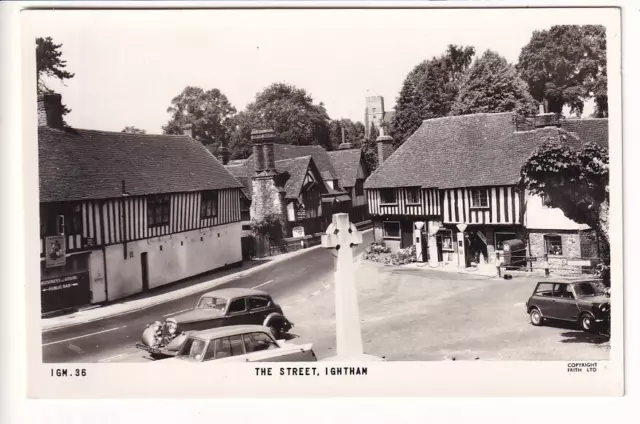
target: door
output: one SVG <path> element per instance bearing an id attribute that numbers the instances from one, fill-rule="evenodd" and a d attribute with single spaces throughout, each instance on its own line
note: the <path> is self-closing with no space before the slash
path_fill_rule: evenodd
<path id="1" fill-rule="evenodd" d="M 249 314 L 249 323 L 255 325 L 262 325 L 267 316 L 272 310 L 271 306 L 271 302 L 269 298 L 264 296 L 253 296 L 248 298 Z"/>
<path id="2" fill-rule="evenodd" d="M 250 314 L 248 313 L 247 306 L 246 298 L 237 298 L 232 300 L 229 305 L 227 311 L 225 320 L 225 326 L 238 325 L 243 325 L 250 324 Z"/>
<path id="3" fill-rule="evenodd" d="M 147 252 L 143 252 L 140 257 L 141 259 L 142 281 L 142 287 L 143 291 L 147 291 L 149 289 L 148 272 L 148 254 Z"/>
<path id="4" fill-rule="evenodd" d="M 532 297 L 532 302 L 531 300 L 530 306 L 537 306 L 540 310 L 543 316 L 548 317 L 553 317 L 553 308 L 552 304 L 553 300 L 553 283 L 539 283 Z"/>
<path id="5" fill-rule="evenodd" d="M 553 289 L 553 296 L 550 308 L 549 316 L 557 319 L 573 321 L 577 320 L 579 311 L 575 297 L 569 285 L 564 283 L 555 283 Z"/>
<path id="6" fill-rule="evenodd" d="M 442 236 L 440 235 L 436 235 L 436 240 L 437 254 L 438 262 L 443 262 L 443 251 Z"/>

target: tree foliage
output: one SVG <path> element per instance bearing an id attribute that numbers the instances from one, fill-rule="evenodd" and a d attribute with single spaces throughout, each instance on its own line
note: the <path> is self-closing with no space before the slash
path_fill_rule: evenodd
<path id="1" fill-rule="evenodd" d="M 451 110 L 451 115 L 460 115 L 478 113 L 493 113 L 514 111 L 521 115 L 532 115 L 536 113 L 536 104 L 529 92 L 526 84 L 519 76 L 515 68 L 496 52 L 487 50 L 468 70 L 463 80 L 455 102 Z"/>
<path id="2" fill-rule="evenodd" d="M 604 26 L 590 25 L 562 25 L 552 27 L 548 30 L 534 32 L 530 41 L 521 51 L 517 65 L 522 77 L 526 81 L 535 100 L 541 102 L 546 99 L 548 106 L 548 112 L 561 113 L 564 105 L 568 105 L 572 113 L 582 115 L 585 99 L 594 98 L 596 105 L 596 117 L 608 117 L 607 77 L 606 66 L 606 32 Z"/>
<path id="3" fill-rule="evenodd" d="M 255 100 L 247 106 L 243 118 L 238 120 L 238 124 L 232 145 L 232 157 L 241 157 L 241 153 L 249 152 L 251 148 L 250 134 L 252 129 L 273 129 L 282 144 L 303 145 L 320 145 L 329 149 L 331 145 L 329 124 L 330 120 L 323 103 L 315 104 L 312 97 L 303 89 L 284 83 L 274 83 L 256 95 Z"/>
<path id="4" fill-rule="evenodd" d="M 455 100 L 464 74 L 471 64 L 475 51 L 474 47 L 449 45 L 447 51 L 441 56 L 424 61 L 416 66 L 406 77 L 396 103 L 396 113 L 389 132 L 396 144 L 402 144 L 421 124 L 424 119 L 440 117 L 448 115 Z"/>
<path id="5" fill-rule="evenodd" d="M 36 64 L 37 94 L 53 94 L 56 92 L 48 87 L 44 78 L 54 78 L 59 80 L 64 84 L 65 80 L 73 78 L 76 75 L 66 70 L 67 62 L 62 57 L 62 44 L 56 44 L 51 37 L 43 38 L 39 36 L 36 40 Z M 67 114 L 72 111 L 62 104 L 62 116 Z"/>
<path id="6" fill-rule="evenodd" d="M 377 168 L 378 164 L 377 143 L 376 141 L 379 135 L 379 131 L 372 122 L 369 132 L 369 137 L 365 139 L 364 138 L 360 147 L 363 153 L 365 163 L 366 163 L 370 171 L 373 172 Z"/>
<path id="7" fill-rule="evenodd" d="M 353 145 L 353 147 L 359 147 L 364 137 L 364 125 L 360 122 L 354 122 L 349 119 L 342 119 L 338 120 L 331 120 L 329 125 L 330 133 L 330 144 L 332 149 L 336 149 L 342 142 L 342 129 L 344 129 L 345 136 L 344 141 Z"/>
<path id="8" fill-rule="evenodd" d="M 139 129 L 133 126 L 126 126 L 121 132 L 125 133 L 138 134 L 146 134 L 146 131 L 142 129 Z"/>
<path id="9" fill-rule="evenodd" d="M 521 185 L 533 194 L 546 196 L 549 205 L 561 209 L 565 216 L 575 222 L 587 225 L 593 229 L 598 236 L 602 259 L 608 268 L 609 262 L 609 157 L 606 149 L 595 143 L 589 143 L 579 150 L 575 150 L 556 140 L 550 139 L 535 151 L 521 169 Z"/>
<path id="10" fill-rule="evenodd" d="M 170 120 L 163 128 L 164 134 L 181 134 L 186 124 L 192 124 L 195 138 L 206 145 L 213 145 L 215 152 L 224 143 L 228 143 L 235 126 L 235 118 L 236 110 L 223 93 L 217 88 L 205 91 L 201 88 L 188 86 L 180 94 L 173 98 L 167 110 L 172 115 Z"/>

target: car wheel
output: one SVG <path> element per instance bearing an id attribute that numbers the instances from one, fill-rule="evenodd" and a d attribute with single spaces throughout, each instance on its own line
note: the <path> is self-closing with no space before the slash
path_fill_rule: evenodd
<path id="1" fill-rule="evenodd" d="M 594 324 L 595 324 L 594 320 L 592 316 L 588 314 L 583 314 L 580 318 L 580 325 L 583 331 L 588 332 L 594 331 L 593 330 Z"/>
<path id="2" fill-rule="evenodd" d="M 536 326 L 540 326 L 542 324 L 543 318 L 539 309 L 537 308 L 532 308 L 529 314 L 532 325 Z"/>
<path id="3" fill-rule="evenodd" d="M 276 340 L 280 339 L 282 334 L 282 331 L 280 326 L 276 324 L 273 324 L 269 326 L 269 327 L 272 334 Z"/>

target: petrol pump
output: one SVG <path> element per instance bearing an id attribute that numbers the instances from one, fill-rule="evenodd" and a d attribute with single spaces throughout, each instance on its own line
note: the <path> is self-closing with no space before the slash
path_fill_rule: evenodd
<path id="1" fill-rule="evenodd" d="M 414 223 L 414 243 L 416 250 L 416 258 L 417 262 L 425 262 L 427 259 L 426 239 L 423 236 L 422 230 L 424 226 L 424 222 L 420 221 Z"/>
<path id="2" fill-rule="evenodd" d="M 466 243 L 464 231 L 466 230 L 468 224 L 456 224 L 459 231 L 457 235 L 457 239 L 458 247 L 457 245 L 458 261 L 458 268 L 466 268 Z"/>

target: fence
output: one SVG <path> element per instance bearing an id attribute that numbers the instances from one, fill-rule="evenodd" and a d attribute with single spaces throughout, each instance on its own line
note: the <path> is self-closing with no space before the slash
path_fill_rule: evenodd
<path id="1" fill-rule="evenodd" d="M 543 273 L 547 277 L 552 275 L 561 276 L 573 276 L 587 274 L 594 274 L 597 266 L 603 262 L 598 258 L 594 257 L 566 258 L 554 257 L 547 254 L 541 257 L 527 256 L 511 256 L 511 263 L 504 263 L 504 258 L 496 251 L 496 267 L 498 277 L 502 277 L 503 271 L 515 271 L 538 272 Z"/>

